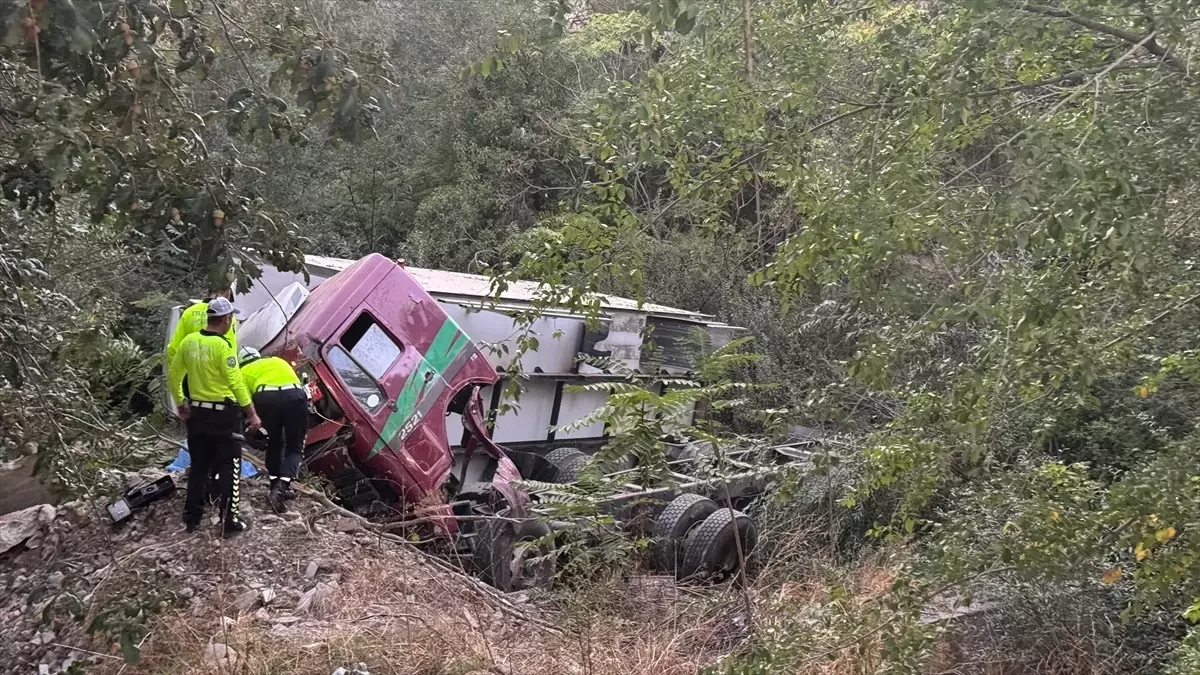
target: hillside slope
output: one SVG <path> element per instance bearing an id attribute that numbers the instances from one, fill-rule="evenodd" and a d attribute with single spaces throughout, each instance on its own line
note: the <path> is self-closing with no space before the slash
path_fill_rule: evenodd
<path id="1" fill-rule="evenodd" d="M 0 673 L 164 674 L 201 672 L 326 674 L 359 672 L 407 674 L 528 673 L 652 673 L 662 675 L 694 673 L 720 655 L 736 625 L 722 608 L 736 605 L 700 595 L 684 601 L 672 584 L 624 584 L 600 606 L 573 601 L 566 593 L 498 595 L 405 544 L 389 541 L 309 497 L 297 499 L 293 512 L 281 516 L 254 509 L 264 503 L 261 483 L 250 480 L 244 492 L 253 528 L 232 541 L 219 540 L 215 524 L 195 536 L 184 533 L 179 521 L 182 493 L 140 511 L 126 527 L 114 531 L 99 503 L 65 503 L 43 533 L 0 557 L 0 627 L 10 639 L 0 645 Z"/>

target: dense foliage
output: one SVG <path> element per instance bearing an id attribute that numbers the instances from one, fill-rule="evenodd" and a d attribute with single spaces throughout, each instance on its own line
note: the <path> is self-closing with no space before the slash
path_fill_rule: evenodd
<path id="1" fill-rule="evenodd" d="M 58 485 L 79 490 L 103 469 L 146 454 L 154 434 L 123 418 L 150 410 L 163 307 L 182 301 L 206 286 L 233 282 L 245 289 L 263 261 L 299 270 L 304 241 L 287 212 L 265 201 L 248 183 L 257 170 L 243 162 L 242 147 L 309 142 L 311 136 L 360 140 L 383 100 L 374 83 L 384 63 L 372 51 L 343 51 L 306 15 L 267 3 L 237 9 L 210 2 L 76 2 L 72 0 L 32 0 L 0 3 L 0 193 L 5 209 L 0 215 L 0 393 L 5 409 L 3 453 L 38 453 L 38 462 Z"/>
<path id="2" fill-rule="evenodd" d="M 720 666 L 732 672 L 778 672 L 854 652 L 865 668 L 890 673 L 945 667 L 946 625 L 924 610 L 976 599 L 1007 628 L 982 650 L 990 660 L 1064 672 L 1190 671 L 1200 657 L 1191 623 L 1200 619 L 1200 477 L 1197 235 L 1200 93 L 1193 66 L 1200 6 L 1187 0 L 944 1 L 668 0 L 595 2 L 305 3 L 301 10 L 268 3 L 10 1 L 0 5 L 0 176 L 5 206 L 0 218 L 0 369 L 6 400 L 42 400 L 51 392 L 104 399 L 90 425 L 106 426 L 145 374 L 162 309 L 211 277 L 252 281 L 259 260 L 296 268 L 301 251 L 353 257 L 374 250 L 427 265 L 545 282 L 538 304 L 588 305 L 590 291 L 617 292 L 702 311 L 749 329 L 763 358 L 738 365 L 751 379 L 780 386 L 747 391 L 745 410 L 786 410 L 789 421 L 839 429 L 846 441 L 815 477 L 783 491 L 770 508 L 797 521 L 822 513 L 829 526 L 815 528 L 845 565 L 867 539 L 907 551 L 888 590 L 865 604 L 847 593 L 818 604 L 768 600 L 748 645 Z M 5 433 L 6 451 L 79 439 L 31 421 L 20 426 L 41 439 Z M 653 453 L 652 428 L 636 424 L 611 447 Z M 1068 620 L 1052 626 L 1032 620 L 1025 608 L 1053 603 Z M 1088 659 L 1051 660 L 1066 640 Z M 632 405 L 670 405 L 623 388 Z M 787 584 L 788 569 L 763 575 L 763 584 Z"/>
<path id="3" fill-rule="evenodd" d="M 882 636 L 881 668 L 922 668 L 936 655 L 936 625 L 921 621 L 921 607 L 948 591 L 968 598 L 986 579 L 1082 589 L 1070 612 L 1099 597 L 1131 626 L 1157 616 L 1167 645 L 1195 615 L 1199 480 L 1193 431 L 1193 348 L 1196 292 L 1193 181 L 1196 171 L 1197 89 L 1186 59 L 1197 42 L 1191 3 L 838 3 L 694 3 L 700 28 L 685 35 L 656 26 L 652 13 L 625 36 L 656 52 L 597 101 L 576 139 L 592 191 L 583 207 L 592 241 L 719 239 L 731 274 L 745 269 L 781 303 L 777 316 L 808 315 L 844 332 L 831 340 L 851 353 L 795 406 L 798 416 L 870 431 L 860 448 L 861 472 L 841 501 L 849 509 L 884 492 L 897 500 L 892 516 L 875 524 L 874 535 L 899 540 L 921 535 L 922 552 L 875 613 L 855 609 L 859 632 L 835 623 L 829 638 Z M 644 264 L 607 245 L 588 247 L 577 216 L 556 240 L 572 244 L 527 252 L 517 270 L 598 286 L 628 270 L 636 286 Z M 810 656 L 818 629 L 804 630 L 806 609 L 735 671 L 763 660 L 769 671 Z M 1164 655 L 1142 654 L 1146 668 Z"/>

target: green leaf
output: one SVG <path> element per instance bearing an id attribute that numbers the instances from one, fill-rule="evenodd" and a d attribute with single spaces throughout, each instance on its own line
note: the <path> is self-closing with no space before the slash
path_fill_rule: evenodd
<path id="1" fill-rule="evenodd" d="M 1196 599 L 1190 607 L 1182 612 L 1181 616 L 1191 623 L 1195 624 L 1200 623 L 1200 599 Z"/>
<path id="2" fill-rule="evenodd" d="M 692 31 L 696 25 L 697 11 L 694 7 L 689 7 L 676 16 L 674 25 L 676 32 L 682 35 L 686 35 Z"/>

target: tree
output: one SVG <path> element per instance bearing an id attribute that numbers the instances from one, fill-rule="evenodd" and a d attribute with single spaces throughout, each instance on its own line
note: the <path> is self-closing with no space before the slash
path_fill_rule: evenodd
<path id="1" fill-rule="evenodd" d="M 40 465 L 61 486 L 91 490 L 81 475 L 104 464 L 123 461 L 145 449 L 147 430 L 127 421 L 129 398 L 145 399 L 159 339 L 158 318 L 145 311 L 201 285 L 234 282 L 243 288 L 257 277 L 260 260 L 288 269 L 300 269 L 302 240 L 286 216 L 246 187 L 254 169 L 242 163 L 238 147 L 279 142 L 304 143 L 317 132 L 345 140 L 361 139 L 381 101 L 373 80 L 387 65 L 368 52 L 342 52 L 302 14 L 275 4 L 238 8 L 215 2 L 15 0 L 0 3 L 0 322 L 0 392 L 6 410 L 4 452 L 38 452 Z M 148 352 L 124 335 L 128 331 L 150 346 Z"/>
<path id="2" fill-rule="evenodd" d="M 219 279 L 236 267 L 243 285 L 255 272 L 244 253 L 251 252 L 287 270 L 300 268 L 298 240 L 289 223 L 242 188 L 247 170 L 231 144 L 214 145 L 213 123 L 224 122 L 226 132 L 246 142 L 281 140 L 304 142 L 307 125 L 327 118 L 331 133 L 350 140 L 360 139 L 378 105 L 378 93 L 350 67 L 350 56 L 331 45 L 300 13 L 273 6 L 247 17 L 261 22 L 269 9 L 285 19 L 273 25 L 247 25 L 220 3 L 175 1 L 77 3 L 70 0 L 7 2 L 0 19 L 5 39 L 2 53 L 6 83 L 5 115 L 13 131 L 4 144 L 8 157 L 2 173 L 4 196 L 23 209 L 54 210 L 65 198 L 78 196 L 93 224 L 111 213 L 128 229 L 131 246 L 192 257 L 192 264 Z M 242 66 L 241 83 L 231 77 L 214 88 L 206 79 L 229 60 Z M 277 65 L 266 79 L 249 65 L 258 53 L 268 55 Z M 215 104 L 221 90 L 228 91 L 223 104 Z M 280 94 L 294 97 L 291 105 Z"/>
<path id="3" fill-rule="evenodd" d="M 866 468 L 845 502 L 849 507 L 884 491 L 897 496 L 899 507 L 875 532 L 898 540 L 923 535 L 925 561 L 902 578 L 891 597 L 905 610 L 878 618 L 882 626 L 850 634 L 892 636 L 889 664 L 915 666 L 930 657 L 931 636 L 912 611 L 938 590 L 967 590 L 978 578 L 1065 579 L 1090 587 L 1131 578 L 1124 600 L 1134 613 L 1156 606 L 1182 612 L 1200 590 L 1187 562 L 1197 555 L 1196 542 L 1178 535 L 1200 518 L 1193 477 L 1198 475 L 1189 427 L 1166 408 L 1196 409 L 1194 385 L 1168 377 L 1173 402 L 1153 410 L 1136 401 L 1155 396 L 1154 383 L 1132 384 L 1191 357 L 1197 291 L 1193 221 L 1197 90 L 1186 56 L 1196 47 L 1192 3 L 1083 1 L 1054 6 L 1031 3 L 813 3 L 691 3 L 698 24 L 684 35 L 653 20 L 639 38 L 664 47 L 664 59 L 644 65 L 597 103 L 581 152 L 597 179 L 588 208 L 599 224 L 575 246 L 593 254 L 581 260 L 561 249 L 530 253 L 523 273 L 553 280 L 629 264 L 599 241 L 627 241 L 674 226 L 709 232 L 737 255 L 771 252 L 751 280 L 806 311 L 828 302 L 855 327 L 853 358 L 798 410 L 801 415 L 838 414 L 848 427 L 873 430 L 861 449 Z M 1154 442 L 1145 454 L 1126 448 L 1115 467 L 1099 452 L 1062 454 L 1053 434 L 1067 421 L 1095 411 L 1112 424 L 1126 424 L 1133 409 Z M 985 531 L 975 547 L 959 539 L 981 512 L 1007 514 L 1012 527 Z M 855 419 L 863 400 L 881 401 L 872 425 Z M 679 11 L 681 3 L 650 3 L 648 18 Z"/>

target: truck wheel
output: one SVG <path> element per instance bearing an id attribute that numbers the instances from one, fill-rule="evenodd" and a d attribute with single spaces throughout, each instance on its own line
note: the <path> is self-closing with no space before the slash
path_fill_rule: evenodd
<path id="1" fill-rule="evenodd" d="M 718 509 L 716 502 L 697 494 L 681 494 L 670 502 L 655 521 L 652 549 L 652 562 L 660 571 L 675 571 L 679 569 L 683 554 L 683 541 L 690 531 Z"/>
<path id="2" fill-rule="evenodd" d="M 550 537 L 551 531 L 547 523 L 530 519 L 517 522 L 499 519 L 483 521 L 476 526 L 473 559 L 482 579 L 499 590 L 506 592 L 537 588 L 547 588 L 552 584 L 555 572 L 554 545 Z"/>
<path id="3" fill-rule="evenodd" d="M 677 578 L 681 580 L 693 577 L 710 577 L 725 578 L 738 571 L 741 559 L 749 557 L 757 542 L 757 528 L 752 519 L 742 512 L 727 508 L 722 508 L 710 515 L 692 531 L 687 541 L 682 564 L 678 570 Z"/>
<path id="4" fill-rule="evenodd" d="M 579 473 L 589 460 L 589 456 L 574 448 L 565 447 L 556 449 L 545 456 L 546 462 L 550 465 L 541 478 L 546 482 L 562 484 L 576 482 Z"/>

